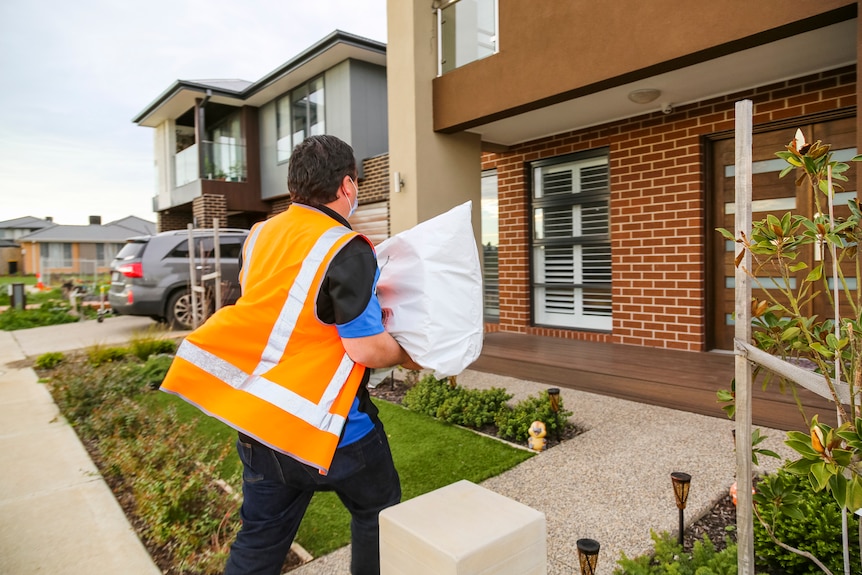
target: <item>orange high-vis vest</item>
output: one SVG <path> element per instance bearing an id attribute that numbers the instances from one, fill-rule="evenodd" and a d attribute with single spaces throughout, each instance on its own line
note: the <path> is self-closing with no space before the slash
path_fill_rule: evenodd
<path id="1" fill-rule="evenodd" d="M 224 307 L 183 341 L 160 389 L 179 396 L 246 435 L 326 473 L 332 461 L 348 413 L 366 369 L 348 358 L 335 326 L 322 323 L 316 315 L 317 294 L 326 271 L 334 256 L 354 237 L 363 237 L 317 209 L 293 203 L 286 211 L 253 227 L 243 248 L 242 295 L 235 305 Z"/>

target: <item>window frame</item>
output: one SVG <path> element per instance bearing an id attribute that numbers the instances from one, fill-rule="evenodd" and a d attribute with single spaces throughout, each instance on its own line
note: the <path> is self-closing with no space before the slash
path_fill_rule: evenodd
<path id="1" fill-rule="evenodd" d="M 560 322 L 549 322 L 547 317 L 543 317 L 539 310 L 540 298 L 539 290 L 548 286 L 548 282 L 537 282 L 539 264 L 536 252 L 541 246 L 573 246 L 584 245 L 607 246 L 609 259 L 612 260 L 610 201 L 611 197 L 610 180 L 610 150 L 607 146 L 586 151 L 529 162 L 525 166 L 529 188 L 528 246 L 529 252 L 530 318 L 531 326 L 605 333 L 611 333 L 613 322 L 612 297 L 612 281 L 604 282 L 584 282 L 568 284 L 576 291 L 591 288 L 607 289 L 611 298 L 611 312 L 608 316 L 596 315 L 587 315 L 577 311 L 577 294 L 574 303 L 575 307 L 571 322 L 564 324 Z M 604 201 L 607 212 L 607 233 L 602 235 L 574 236 L 563 238 L 537 238 L 536 221 L 536 210 L 541 208 L 582 205 L 598 201 Z M 608 171 L 607 190 L 600 192 L 588 192 L 584 195 L 574 193 L 567 196 L 556 196 L 549 199 L 536 197 L 536 172 L 541 169 L 568 164 L 584 163 L 603 158 Z M 612 262 L 607 277 L 612 278 Z M 581 261 L 580 273 L 585 269 Z M 573 265 L 573 272 L 578 274 Z"/>
<path id="2" fill-rule="evenodd" d="M 305 114 L 306 124 L 304 128 L 305 132 L 303 140 L 310 135 L 311 127 L 308 123 L 311 113 L 311 95 L 317 92 L 311 92 L 311 87 L 319 81 L 323 99 L 322 107 L 323 111 L 322 118 L 315 126 L 322 124 L 324 133 L 326 133 L 326 97 L 325 74 L 320 74 L 289 91 L 283 94 L 275 100 L 276 128 L 276 142 L 275 147 L 277 164 L 283 164 L 289 161 L 293 150 L 299 142 L 294 142 L 294 136 L 296 129 L 294 125 L 294 102 L 305 100 Z M 279 147 L 282 140 L 286 140 L 289 144 L 290 148 L 282 158 L 283 150 Z M 282 129 L 284 120 L 283 115 L 287 118 L 287 133 L 282 136 Z M 287 104 L 286 114 L 282 114 L 284 102 Z M 303 91 L 302 97 L 298 98 Z"/>

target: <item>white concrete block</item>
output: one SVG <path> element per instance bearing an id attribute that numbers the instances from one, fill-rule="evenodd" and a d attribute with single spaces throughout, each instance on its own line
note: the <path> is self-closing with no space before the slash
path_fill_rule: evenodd
<path id="1" fill-rule="evenodd" d="M 545 517 L 543 513 L 467 481 L 463 480 L 387 509 L 380 513 L 380 539 L 381 575 L 515 575 L 545 575 L 547 571 Z"/>

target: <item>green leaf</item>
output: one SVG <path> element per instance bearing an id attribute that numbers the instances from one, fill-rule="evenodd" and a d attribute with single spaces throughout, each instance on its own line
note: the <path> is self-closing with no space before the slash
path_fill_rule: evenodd
<path id="1" fill-rule="evenodd" d="M 791 164 L 786 167 L 780 172 L 779 177 L 780 178 L 786 177 L 785 176 L 796 168 L 797 167 Z"/>
<path id="2" fill-rule="evenodd" d="M 721 228 L 716 228 L 716 232 L 717 231 L 728 240 L 732 241 L 736 241 L 736 237 L 729 231 L 727 229 Z"/>
<path id="3" fill-rule="evenodd" d="M 798 336 L 801 331 L 800 327 L 794 326 L 788 328 L 782 333 L 781 338 L 782 341 L 787 341 L 793 339 Z"/>
<path id="4" fill-rule="evenodd" d="M 821 262 L 811 270 L 805 280 L 810 282 L 817 281 L 821 279 L 823 270 L 823 263 Z"/>
<path id="5" fill-rule="evenodd" d="M 787 471 L 796 475 L 808 475 L 811 468 L 816 462 L 811 460 L 806 459 L 802 459 L 790 463 L 785 466 L 785 468 Z"/>
<path id="6" fill-rule="evenodd" d="M 825 358 L 830 359 L 834 356 L 834 352 L 830 349 L 819 342 L 811 343 L 811 348 L 819 354 Z"/>
<path id="7" fill-rule="evenodd" d="M 845 505 L 850 511 L 854 512 L 862 508 L 862 485 L 858 476 L 855 476 L 851 479 L 847 480 L 847 492 Z"/>
<path id="8" fill-rule="evenodd" d="M 815 462 L 811 467 L 809 471 L 809 476 L 812 486 L 815 491 L 821 491 L 828 483 L 833 474 L 829 472 L 826 462 L 821 461 L 819 462 Z"/>
<path id="9" fill-rule="evenodd" d="M 791 265 L 788 269 L 792 272 L 797 272 L 803 269 L 806 269 L 808 266 L 806 262 L 798 262 L 798 263 Z"/>
<path id="10" fill-rule="evenodd" d="M 804 521 L 806 517 L 805 513 L 798 506 L 792 505 L 784 505 L 780 507 L 781 513 L 785 516 L 798 521 Z"/>
<path id="11" fill-rule="evenodd" d="M 847 479 L 841 475 L 834 475 L 829 482 L 829 489 L 839 506 L 843 507 L 846 505 L 847 493 Z"/>
<path id="12" fill-rule="evenodd" d="M 779 459 L 781 458 L 779 454 L 771 450 L 765 449 L 757 449 L 756 452 L 761 455 L 774 458 Z"/>
<path id="13" fill-rule="evenodd" d="M 835 462 L 838 466 L 845 467 L 849 466 L 852 460 L 852 457 L 854 452 L 842 449 L 836 449 L 838 448 L 832 450 L 832 456 Z"/>

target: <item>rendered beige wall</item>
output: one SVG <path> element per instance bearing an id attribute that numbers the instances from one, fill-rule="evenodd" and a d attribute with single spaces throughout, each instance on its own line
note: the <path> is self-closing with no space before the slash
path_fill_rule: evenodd
<path id="1" fill-rule="evenodd" d="M 387 70 L 389 111 L 389 173 L 400 172 L 404 185 L 399 192 L 390 182 L 391 234 L 400 232 L 469 200 L 473 200 L 473 227 L 478 243 L 481 219 L 480 209 L 481 187 L 480 138 L 477 134 L 465 133 L 452 135 L 436 134 L 433 130 L 432 81 L 436 74 L 436 31 L 429 40 L 429 31 L 437 30 L 435 16 L 427 0 L 388 0 L 388 24 Z"/>
<path id="2" fill-rule="evenodd" d="M 499 53 L 454 70 L 434 81 L 435 100 L 434 123 L 437 130 L 450 132 L 570 98 L 579 93 L 588 93 L 700 62 L 728 53 L 854 17 L 857 0 L 801 0 L 792 4 L 777 0 L 723 0 L 719 2 L 680 2 L 676 0 L 619 0 L 599 4 L 585 0 L 569 0 L 565 2 L 537 2 L 533 0 L 508 0 L 499 2 Z M 423 14 L 432 19 L 429 0 L 423 3 Z M 430 35 L 428 27 L 419 29 L 425 39 Z M 398 31 L 389 26 L 390 41 Z M 492 89 L 500 84 L 505 78 L 505 89 Z"/>

